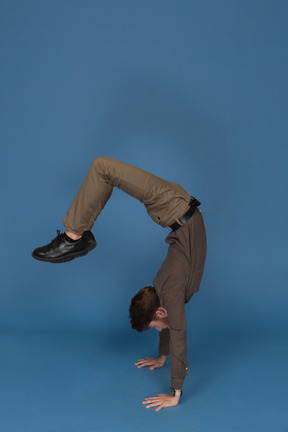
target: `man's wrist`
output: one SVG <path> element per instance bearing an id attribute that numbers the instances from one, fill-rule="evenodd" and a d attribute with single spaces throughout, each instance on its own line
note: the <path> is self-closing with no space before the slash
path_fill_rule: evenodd
<path id="1" fill-rule="evenodd" d="M 170 395 L 174 397 L 180 398 L 182 395 L 183 394 L 181 389 L 177 389 L 171 388 Z"/>

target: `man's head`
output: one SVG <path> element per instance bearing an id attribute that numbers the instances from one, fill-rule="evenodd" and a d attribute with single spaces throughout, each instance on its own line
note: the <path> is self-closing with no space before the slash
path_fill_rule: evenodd
<path id="1" fill-rule="evenodd" d="M 131 303 L 129 309 L 129 316 L 131 323 L 132 328 L 137 330 L 137 331 L 141 332 L 150 328 L 155 328 L 160 331 L 164 329 L 169 327 L 169 323 L 167 311 L 161 306 L 155 288 L 151 286 L 143 288 L 132 298 Z"/>

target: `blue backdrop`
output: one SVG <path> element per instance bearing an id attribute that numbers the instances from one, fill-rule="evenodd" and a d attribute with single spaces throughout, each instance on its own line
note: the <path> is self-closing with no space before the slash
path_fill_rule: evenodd
<path id="1" fill-rule="evenodd" d="M 208 254 L 205 272 L 199 295 L 188 306 L 188 321 L 192 340 L 205 344 L 208 335 L 225 335 L 238 346 L 243 337 L 254 346 L 247 335 L 256 334 L 254 341 L 270 336 L 270 341 L 280 338 L 278 353 L 287 335 L 287 101 L 287 18 L 288 6 L 286 1 L 231 0 L 181 1 L 85 0 L 29 1 L 1 0 L 1 60 L 1 249 L 0 328 L 3 334 L 37 331 L 92 331 L 110 334 L 117 328 L 119 340 L 136 343 L 137 336 L 130 330 L 127 315 L 131 296 L 143 286 L 151 283 L 166 253 L 165 237 L 168 233 L 150 220 L 141 204 L 116 189 L 93 230 L 99 247 L 86 257 L 63 265 L 54 265 L 38 262 L 31 258 L 31 251 L 54 237 L 94 157 L 111 156 L 139 166 L 169 180 L 176 181 L 201 200 L 208 238 Z M 232 430 L 233 421 L 223 424 L 223 415 L 213 430 Z M 262 430 L 268 422 L 259 423 L 260 413 L 251 431 Z M 200 404 L 198 410 L 200 430 L 206 430 Z M 283 419 L 283 412 L 275 411 L 269 421 Z M 151 344 L 150 335 L 140 336 L 141 343 Z M 66 424 L 64 420 L 47 430 L 56 430 Z M 140 355 L 135 348 L 129 357 Z"/>

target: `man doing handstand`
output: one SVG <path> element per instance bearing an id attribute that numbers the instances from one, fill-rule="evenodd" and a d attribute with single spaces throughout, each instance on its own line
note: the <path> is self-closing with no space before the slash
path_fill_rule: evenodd
<path id="1" fill-rule="evenodd" d="M 156 412 L 163 408 L 178 405 L 181 396 L 184 380 L 188 373 L 186 321 L 185 305 L 199 288 L 203 272 L 206 255 L 206 235 L 202 215 L 198 207 L 201 202 L 190 196 L 179 184 L 165 180 L 136 167 L 109 157 L 100 157 L 93 161 L 89 171 L 64 220 L 65 233 L 60 234 L 48 244 L 33 251 L 32 255 L 35 259 L 55 263 L 62 263 L 84 255 L 96 247 L 96 242 L 91 230 L 96 220 L 110 197 L 115 186 L 143 203 L 149 215 L 155 222 L 163 227 L 170 227 L 171 231 L 165 240 L 169 244 L 167 256 L 153 282 L 153 286 L 143 288 L 132 298 L 129 311 L 132 328 L 141 331 L 154 327 L 160 332 L 159 349 L 159 357 L 141 359 L 135 364 L 138 368 L 149 366 L 150 370 L 164 366 L 168 354 L 170 358 L 171 384 L 171 393 L 148 398 L 143 401 L 147 408 L 156 407 Z"/>

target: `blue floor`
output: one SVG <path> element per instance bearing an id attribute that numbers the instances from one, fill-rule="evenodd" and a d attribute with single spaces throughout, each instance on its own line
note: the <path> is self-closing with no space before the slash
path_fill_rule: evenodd
<path id="1" fill-rule="evenodd" d="M 193 335 L 189 348 L 190 374 L 185 383 L 183 398 L 180 405 L 156 413 L 151 409 L 146 409 L 141 403 L 144 397 L 166 391 L 169 384 L 169 365 L 157 371 L 139 370 L 133 364 L 140 357 L 156 353 L 151 344 L 156 348 L 157 334 L 153 332 L 139 335 L 131 330 L 131 338 L 127 337 L 126 329 L 106 329 L 105 332 L 53 332 L 0 334 L 1 350 L 1 372 L 0 430 L 4 432 L 65 432 L 164 431 L 168 430 L 220 432 L 257 432 L 288 432 L 287 395 L 287 374 L 288 355 L 287 338 L 280 337 L 278 332 L 236 330 L 229 333 L 220 330 L 206 329 Z"/>

